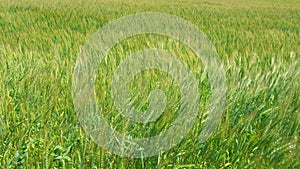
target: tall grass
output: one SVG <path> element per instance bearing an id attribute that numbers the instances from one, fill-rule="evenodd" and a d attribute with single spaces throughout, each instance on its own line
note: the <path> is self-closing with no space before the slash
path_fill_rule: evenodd
<path id="1" fill-rule="evenodd" d="M 257 1 L 253 2 L 221 1 L 147 1 L 143 2 L 127 1 L 78 1 L 3 1 L 0 5 L 0 145 L 0 168 L 300 168 L 300 162 L 300 85 L 300 41 L 300 9 L 300 4 L 292 1 Z M 110 92 L 112 75 L 117 65 L 131 53 L 143 48 L 158 48 L 168 50 L 184 61 L 199 80 L 199 89 L 201 100 L 198 121 L 185 139 L 169 151 L 150 158 L 133 159 L 116 156 L 96 145 L 91 138 L 86 135 L 78 122 L 73 106 L 71 82 L 73 71 L 78 53 L 84 44 L 95 31 L 111 21 L 122 16 L 146 11 L 163 12 L 180 16 L 198 26 L 214 44 L 226 71 L 227 101 L 222 120 L 218 128 L 206 142 L 201 144 L 196 142 L 201 130 L 202 115 L 209 105 L 210 88 L 207 75 L 203 68 L 201 61 L 197 59 L 190 49 L 175 40 L 155 35 L 143 35 L 134 37 L 122 42 L 113 48 L 106 60 L 102 62 L 97 75 L 96 91 L 98 104 L 103 108 L 105 118 L 119 131 L 138 137 L 147 137 L 155 135 L 166 129 L 176 115 L 179 93 L 177 86 L 168 75 L 158 71 L 146 71 L 137 76 L 130 86 L 136 107 L 141 110 L 148 109 L 147 98 L 151 90 L 159 88 L 165 91 L 168 99 L 167 110 L 158 122 L 143 126 L 130 122 L 118 115 L 114 107 Z"/>

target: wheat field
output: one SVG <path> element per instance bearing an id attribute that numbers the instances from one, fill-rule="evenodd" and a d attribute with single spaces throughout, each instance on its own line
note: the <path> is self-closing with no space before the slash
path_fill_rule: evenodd
<path id="1" fill-rule="evenodd" d="M 151 168 L 300 168 L 300 4 L 297 0 L 256 0 L 252 1 L 222 0 L 195 0 L 165 1 L 103 0 L 66 0 L 62 1 L 56 0 L 45 1 L 41 0 L 1 0 L 0 7 L 0 141 L 0 168 Z M 72 91 L 72 78 L 77 57 L 84 45 L 98 29 L 120 17 L 144 12 L 158 12 L 172 14 L 189 21 L 198 27 L 213 44 L 225 69 L 227 90 L 226 95 L 226 103 L 219 126 L 203 144 L 197 141 L 201 131 L 203 114 L 207 108 L 211 94 L 209 80 L 202 63 L 195 55 L 192 50 L 180 42 L 164 36 L 148 34 L 135 36 L 121 42 L 112 48 L 107 58 L 101 62 L 97 75 L 95 91 L 98 105 L 102 108 L 103 115 L 110 125 L 118 131 L 140 138 L 154 136 L 167 129 L 175 119 L 179 108 L 180 89 L 168 74 L 155 70 L 151 70 L 140 73 L 130 84 L 130 94 L 137 109 L 146 110 L 149 106 L 147 99 L 151 91 L 159 88 L 164 91 L 167 99 L 166 110 L 158 121 L 143 125 L 132 122 L 119 115 L 110 93 L 113 74 L 119 64 L 134 51 L 149 48 L 164 49 L 175 55 L 185 63 L 199 81 L 198 89 L 201 96 L 198 115 L 195 123 L 185 138 L 170 150 L 152 157 L 128 158 L 112 154 L 94 142 L 83 129 L 79 122 L 74 109 Z"/>

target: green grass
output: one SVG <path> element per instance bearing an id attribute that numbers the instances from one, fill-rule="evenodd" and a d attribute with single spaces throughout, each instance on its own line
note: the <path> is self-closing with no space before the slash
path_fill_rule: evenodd
<path id="1" fill-rule="evenodd" d="M 300 128 L 300 3 L 295 1 L 271 0 L 257 1 L 195 1 L 190 0 L 172 1 L 146 1 L 142 2 L 128 1 L 73 1 L 35 1 L 31 0 L 15 1 L 2 0 L 0 6 L 0 155 L 0 168 L 7 168 L 300 168 Z M 136 98 L 134 104 L 141 111 L 148 108 L 147 98 L 151 90 L 159 88 L 165 91 L 168 99 L 167 110 L 157 122 L 144 126 L 129 121 L 119 116 L 113 105 L 110 91 L 112 75 L 117 65 L 131 53 L 144 48 L 158 48 L 168 50 L 184 61 L 199 80 L 199 91 L 201 95 L 199 118 L 193 128 L 180 144 L 166 152 L 150 158 L 133 159 L 120 157 L 103 150 L 81 128 L 74 111 L 72 92 L 72 79 L 73 71 L 79 51 L 92 34 L 104 25 L 122 16 L 148 11 L 170 13 L 190 21 L 203 31 L 215 46 L 226 71 L 227 87 L 226 106 L 219 127 L 207 141 L 201 144 L 196 142 L 201 130 L 201 117 L 209 105 L 210 86 L 202 65 L 189 48 L 177 41 L 157 35 L 143 35 L 134 37 L 122 42 L 113 48 L 107 60 L 102 62 L 97 75 L 96 91 L 98 104 L 102 107 L 105 118 L 119 131 L 138 137 L 146 137 L 156 135 L 165 130 L 176 116 L 180 94 L 178 87 L 167 74 L 156 71 L 146 71 L 137 76 L 130 86 L 132 96 Z"/>

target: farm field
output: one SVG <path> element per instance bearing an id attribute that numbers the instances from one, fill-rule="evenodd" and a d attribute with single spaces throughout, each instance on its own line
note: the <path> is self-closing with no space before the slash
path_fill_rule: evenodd
<path id="1" fill-rule="evenodd" d="M 296 0 L 255 0 L 251 1 L 241 0 L 176 0 L 148 0 L 142 1 L 126 0 L 60 0 L 0 0 L 0 168 L 173 168 L 300 168 L 300 2 Z M 118 111 L 115 107 L 111 92 L 113 77 L 118 65 L 133 53 L 139 50 L 151 48 L 162 49 L 170 52 L 187 65 L 197 79 L 200 98 L 199 109 L 194 125 L 182 141 L 170 150 L 151 157 L 130 158 L 113 154 L 95 143 L 83 128 L 79 121 L 74 108 L 72 82 L 76 61 L 85 44 L 96 31 L 105 25 L 121 17 L 144 12 L 157 12 L 175 15 L 189 21 L 205 34 L 214 46 L 225 71 L 226 79 L 226 103 L 216 130 L 212 134 L 205 142 L 198 142 L 205 119 L 205 113 L 209 108 L 211 95 L 210 81 L 202 62 L 189 47 L 178 41 L 161 35 L 147 34 L 134 36 L 123 41 L 113 47 L 106 58 L 101 61 L 97 74 L 95 84 L 96 101 L 108 123 L 117 131 L 138 138 L 143 138 L 158 135 L 170 127 L 178 115 L 180 107 L 180 88 L 167 73 L 154 70 L 143 71 L 130 82 L 129 89 L 133 106 L 140 111 L 146 111 L 150 106 L 148 100 L 149 92 L 158 89 L 164 91 L 167 99 L 165 110 L 158 120 L 145 125 L 131 121 L 119 115 Z"/>

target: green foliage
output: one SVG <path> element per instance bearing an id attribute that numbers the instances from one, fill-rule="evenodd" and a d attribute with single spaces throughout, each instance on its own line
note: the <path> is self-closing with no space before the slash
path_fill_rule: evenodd
<path id="1" fill-rule="evenodd" d="M 0 152 L 0 167 L 5 168 L 243 168 L 300 168 L 300 121 L 300 14 L 300 3 L 291 1 L 220 1 L 150 1 L 139 2 L 131 1 L 57 1 L 4 1 L 0 5 Z M 199 80 L 199 90 L 201 98 L 199 117 L 198 121 L 185 139 L 169 151 L 150 158 L 133 159 L 116 156 L 100 148 L 82 129 L 74 112 L 72 96 L 72 75 L 78 53 L 90 36 L 102 26 L 122 16 L 146 11 L 163 12 L 183 17 L 199 27 L 214 44 L 226 70 L 228 91 L 222 121 L 212 136 L 203 144 L 197 143 L 197 138 L 201 130 L 202 115 L 209 108 L 210 86 L 202 64 L 189 49 L 179 42 L 158 35 L 144 35 L 133 37 L 120 43 L 112 49 L 107 59 L 101 63 L 97 76 L 96 91 L 98 104 L 103 107 L 105 118 L 119 131 L 138 137 L 147 137 L 155 135 L 166 129 L 174 119 L 179 106 L 178 101 L 180 94 L 178 87 L 167 74 L 157 71 L 146 71 L 137 76 L 130 86 L 135 106 L 142 111 L 148 108 L 147 98 L 150 91 L 158 88 L 164 90 L 168 99 L 168 107 L 159 121 L 145 126 L 131 122 L 119 116 L 114 107 L 110 92 L 111 78 L 118 64 L 130 54 L 143 48 L 158 48 L 167 50 L 176 55 L 185 62 Z"/>

